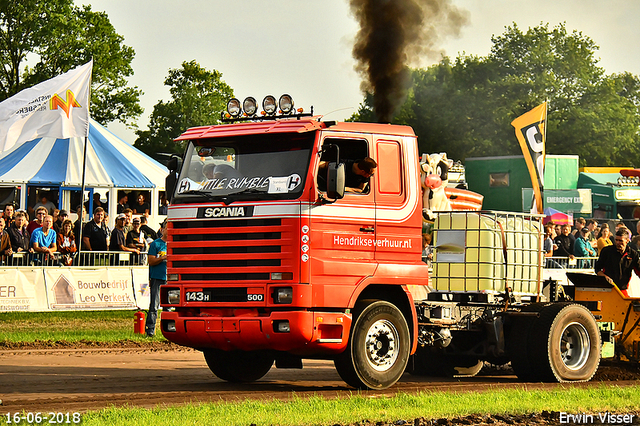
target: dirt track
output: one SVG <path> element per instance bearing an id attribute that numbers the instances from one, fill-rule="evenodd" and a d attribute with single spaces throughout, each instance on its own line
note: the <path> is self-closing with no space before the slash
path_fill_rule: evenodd
<path id="1" fill-rule="evenodd" d="M 305 361 L 305 368 L 301 370 L 282 370 L 274 368 L 262 379 L 256 383 L 239 385 L 223 382 L 211 374 L 200 352 L 183 349 L 105 349 L 4 349 L 0 351 L 0 413 L 22 411 L 85 411 L 114 405 L 119 406 L 127 404 L 144 407 L 152 407 L 158 404 L 174 405 L 192 401 L 214 401 L 251 398 L 270 399 L 288 399 L 295 393 L 298 397 L 310 394 L 329 397 L 347 396 L 354 391 L 342 382 L 329 361 Z M 440 379 L 413 376 L 406 374 L 399 383 L 382 393 L 413 392 L 420 390 L 447 390 L 466 391 L 499 388 L 551 388 L 557 386 L 597 386 L 599 381 L 569 385 L 520 383 L 515 376 L 507 375 L 493 376 L 483 375 L 472 378 Z M 638 372 L 622 372 L 612 367 L 603 367 L 599 374 L 601 379 L 621 379 L 615 383 L 622 386 L 637 384 Z"/>

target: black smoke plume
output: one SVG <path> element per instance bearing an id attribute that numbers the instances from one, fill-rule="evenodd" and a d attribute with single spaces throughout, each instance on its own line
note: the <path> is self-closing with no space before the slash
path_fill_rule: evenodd
<path id="1" fill-rule="evenodd" d="M 365 78 L 361 85 L 362 90 L 373 94 L 375 114 L 378 122 L 390 122 L 394 114 L 404 101 L 410 84 L 410 65 L 419 65 L 425 58 L 437 60 L 443 52 L 437 48 L 443 38 L 452 35 L 459 36 L 459 31 L 467 21 L 467 12 L 460 10 L 451 4 L 451 0 L 349 0 L 351 9 L 360 25 L 353 50 L 353 56 L 358 62 L 356 69 Z"/>

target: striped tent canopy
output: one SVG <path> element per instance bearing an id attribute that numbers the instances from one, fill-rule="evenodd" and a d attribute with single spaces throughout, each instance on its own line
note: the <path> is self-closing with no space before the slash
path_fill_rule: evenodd
<path id="1" fill-rule="evenodd" d="M 91 120 L 87 147 L 85 184 L 90 187 L 127 188 L 153 188 L 164 189 L 164 182 L 168 172 L 166 167 L 124 141 L 95 121 Z M 0 153 L 0 183 L 58 185 L 66 187 L 79 187 L 82 183 L 82 174 L 84 138 L 57 139 L 44 137 L 23 143 Z"/>

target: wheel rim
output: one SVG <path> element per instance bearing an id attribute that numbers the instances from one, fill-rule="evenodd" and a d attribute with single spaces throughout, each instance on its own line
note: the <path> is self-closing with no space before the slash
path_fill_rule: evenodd
<path id="1" fill-rule="evenodd" d="M 560 349 L 562 360 L 566 367 L 572 370 L 578 370 L 586 364 L 590 353 L 590 340 L 589 335 L 586 329 L 581 323 L 574 322 L 567 325 L 563 331 L 561 336 Z"/>
<path id="2" fill-rule="evenodd" d="M 367 359 L 372 368 L 378 371 L 385 371 L 391 368 L 395 363 L 398 357 L 398 350 L 397 345 L 399 341 L 399 334 L 394 324 L 388 320 L 378 320 L 371 326 L 367 332 L 366 343 L 366 349 Z"/>

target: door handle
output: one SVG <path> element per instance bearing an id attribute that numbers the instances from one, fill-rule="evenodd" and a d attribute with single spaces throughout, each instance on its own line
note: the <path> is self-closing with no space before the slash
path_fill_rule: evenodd
<path id="1" fill-rule="evenodd" d="M 371 233 L 375 232 L 375 230 L 373 226 L 369 226 L 367 227 L 361 227 L 360 230 L 362 232 L 366 232 Z"/>

